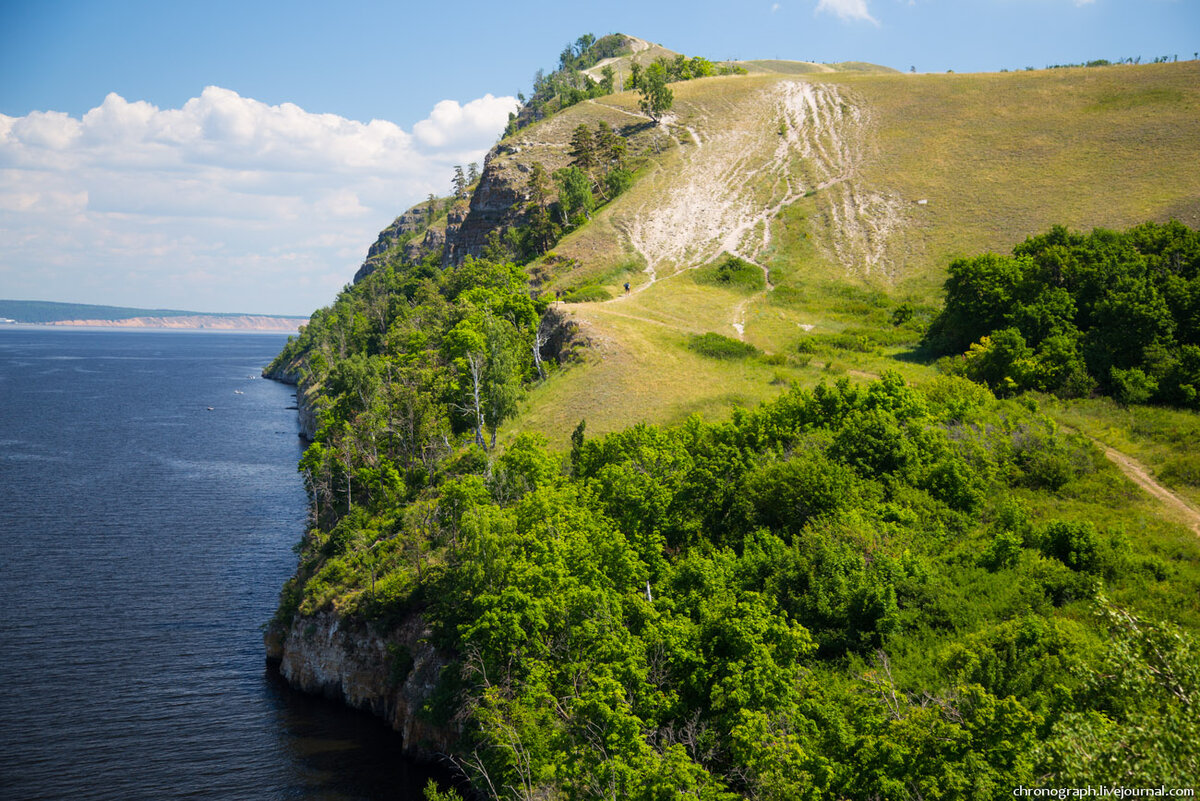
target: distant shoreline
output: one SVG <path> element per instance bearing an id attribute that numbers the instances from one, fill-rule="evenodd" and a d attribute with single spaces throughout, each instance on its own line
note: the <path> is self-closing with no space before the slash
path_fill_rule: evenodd
<path id="1" fill-rule="evenodd" d="M 310 320 L 307 315 L 225 312 L 211 312 L 162 308 L 144 308 L 49 301 L 0 299 L 0 324 L 26 324 L 42 326 L 85 328 L 120 328 L 127 329 L 260 331 L 282 333 L 295 333 Z"/>
<path id="2" fill-rule="evenodd" d="M 96 332 L 101 331 L 203 333 L 234 334 L 296 334 L 304 321 L 298 321 L 293 327 L 281 326 L 269 327 L 198 325 L 175 324 L 171 325 L 130 324 L 130 321 L 78 320 L 74 321 L 36 322 L 16 322 L 6 321 L 0 322 L 0 333 L 6 330 L 43 331 L 52 330 L 65 332 L 84 331 Z"/>

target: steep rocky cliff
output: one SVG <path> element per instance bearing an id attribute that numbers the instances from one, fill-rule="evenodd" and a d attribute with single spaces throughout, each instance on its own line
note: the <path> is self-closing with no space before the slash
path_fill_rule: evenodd
<path id="1" fill-rule="evenodd" d="M 491 231 L 502 231 L 521 222 L 526 198 L 524 187 L 526 180 L 524 176 L 529 168 L 525 166 L 514 169 L 505 156 L 513 152 L 512 147 L 506 144 L 495 147 L 486 157 L 481 178 L 471 197 L 469 208 L 458 225 L 447 231 L 444 264 L 460 264 L 466 256 L 480 256 Z"/>
<path id="2" fill-rule="evenodd" d="M 320 394 L 320 385 L 306 386 L 302 380 L 302 376 L 298 364 L 292 363 L 287 365 L 264 368 L 262 377 L 297 387 L 296 397 L 300 435 L 310 442 L 315 438 L 317 427 L 317 404 Z"/>
<path id="3" fill-rule="evenodd" d="M 446 221 L 443 212 L 448 198 L 436 198 L 432 208 L 426 200 L 410 208 L 397 217 L 387 228 L 383 229 L 369 249 L 366 258 L 354 277 L 355 282 L 374 271 L 399 249 L 408 261 L 418 261 L 430 252 L 440 252 L 444 245 Z"/>
<path id="4" fill-rule="evenodd" d="M 269 630 L 264 638 L 269 659 L 277 664 L 281 675 L 295 688 L 343 702 L 352 707 L 370 712 L 381 718 L 402 735 L 406 751 L 423 755 L 448 752 L 460 734 L 451 727 L 431 723 L 426 709 L 434 695 L 441 673 L 452 661 L 427 642 L 430 632 L 418 613 L 408 616 L 403 622 L 384 631 L 325 612 L 311 617 L 296 616 L 287 631 Z"/>

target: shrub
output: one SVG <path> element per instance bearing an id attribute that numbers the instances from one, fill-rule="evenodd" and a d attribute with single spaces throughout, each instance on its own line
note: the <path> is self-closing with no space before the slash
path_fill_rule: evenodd
<path id="1" fill-rule="evenodd" d="M 1093 524 L 1089 522 L 1073 523 L 1061 521 L 1051 521 L 1039 534 L 1042 552 L 1053 557 L 1077 572 L 1096 573 L 1100 571 L 1101 565 L 1097 532 Z"/>
<path id="2" fill-rule="evenodd" d="M 1147 403 L 1158 390 L 1158 382 L 1138 368 L 1123 370 L 1113 367 L 1110 372 L 1112 391 L 1114 398 L 1123 405 Z"/>
<path id="3" fill-rule="evenodd" d="M 693 336 L 688 344 L 689 349 L 703 356 L 711 358 L 728 360 L 749 358 L 760 352 L 756 347 L 750 344 L 715 333 L 710 332 Z"/>
<path id="4" fill-rule="evenodd" d="M 980 557 L 979 564 L 992 572 L 1016 566 L 1023 549 L 1022 537 L 1016 532 L 1001 529 L 994 537 L 988 547 Z"/>
<path id="5" fill-rule="evenodd" d="M 572 303 L 599 302 L 611 300 L 612 296 L 610 292 L 603 287 L 595 285 L 587 285 L 569 290 L 564 294 L 562 298 L 565 302 Z"/>
<path id="6" fill-rule="evenodd" d="M 763 270 L 758 266 L 730 254 L 725 254 L 723 259 L 695 271 L 695 282 L 703 284 L 734 287 L 757 292 L 765 289 L 765 279 Z"/>
<path id="7" fill-rule="evenodd" d="M 1168 460 L 1158 472 L 1161 479 L 1170 484 L 1182 484 L 1194 487 L 1200 487 L 1200 456 L 1194 455 L 1181 455 Z"/>
<path id="8" fill-rule="evenodd" d="M 876 344 L 870 336 L 852 331 L 833 334 L 825 334 L 811 335 L 801 340 L 796 346 L 798 353 L 813 353 L 823 350 L 840 350 L 864 353 L 868 353 L 874 350 Z"/>

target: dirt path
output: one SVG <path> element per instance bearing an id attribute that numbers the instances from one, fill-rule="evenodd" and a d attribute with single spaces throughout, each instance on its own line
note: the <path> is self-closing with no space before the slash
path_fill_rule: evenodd
<path id="1" fill-rule="evenodd" d="M 619 312 L 611 308 L 606 308 L 606 304 L 613 302 L 611 301 L 596 303 L 591 306 L 592 310 L 603 314 L 644 322 L 663 327 L 676 331 L 684 330 L 677 324 L 673 322 L 634 314 Z"/>
<path id="2" fill-rule="evenodd" d="M 1102 448 L 1106 457 L 1112 462 L 1131 480 L 1149 494 L 1157 499 L 1187 525 L 1200 537 L 1200 512 L 1170 490 L 1158 483 L 1143 465 L 1131 457 L 1093 438 L 1089 437 L 1098 447 Z"/>
<path id="3" fill-rule="evenodd" d="M 602 103 L 594 99 L 589 99 L 588 102 L 637 119 L 653 122 L 653 118 L 645 114 L 629 111 L 629 110 L 605 103 Z"/>
<path id="4" fill-rule="evenodd" d="M 684 126 L 693 146 L 681 149 L 678 167 L 657 173 L 652 199 L 616 223 L 645 262 L 647 281 L 617 301 L 650 288 L 655 283 L 712 261 L 724 251 L 766 269 L 759 261 L 770 246 L 771 223 L 783 209 L 813 191 L 821 191 L 832 231 L 828 242 L 834 258 L 851 272 L 864 275 L 890 271 L 886 248 L 893 232 L 902 224 L 901 201 L 858 186 L 857 175 L 868 142 L 868 112 L 835 85 L 785 79 L 740 101 L 722 112 L 719 119 L 705 117 Z M 740 339 L 744 336 L 748 306 L 766 293 L 738 302 L 731 310 L 730 324 Z M 663 119 L 669 130 L 672 120 Z"/>

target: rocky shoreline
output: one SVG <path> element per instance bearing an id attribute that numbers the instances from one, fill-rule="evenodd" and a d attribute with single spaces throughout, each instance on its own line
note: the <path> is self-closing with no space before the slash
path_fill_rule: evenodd
<path id="1" fill-rule="evenodd" d="M 402 736 L 406 753 L 426 759 L 449 752 L 459 732 L 430 722 L 426 710 L 434 696 L 441 673 L 452 661 L 429 643 L 430 630 L 419 614 L 411 614 L 400 624 L 381 631 L 366 623 L 347 620 L 330 611 L 309 617 L 297 615 L 286 630 L 271 629 L 264 635 L 267 657 L 290 686 L 307 693 L 321 695 L 380 717 Z"/>
<path id="2" fill-rule="evenodd" d="M 432 699 L 441 672 L 452 661 L 428 642 L 430 631 L 418 613 L 410 615 L 401 624 L 382 631 L 366 623 L 346 619 L 328 611 L 312 616 L 295 616 L 286 629 L 273 625 L 263 634 L 267 660 L 292 688 L 341 702 L 353 708 L 373 713 L 402 735 L 406 753 L 425 760 L 448 752 L 458 733 L 428 722 L 423 712 Z M 301 436 L 311 443 L 316 434 L 319 386 L 305 387 L 299 370 L 292 366 L 263 369 L 262 377 L 295 386 Z"/>
<path id="3" fill-rule="evenodd" d="M 296 387 L 296 397 L 300 431 L 300 435 L 308 442 L 314 441 L 317 428 L 317 415 L 316 400 L 318 393 L 318 387 L 302 387 L 301 374 L 293 365 L 274 369 L 264 368 L 262 372 L 262 377 Z"/>

